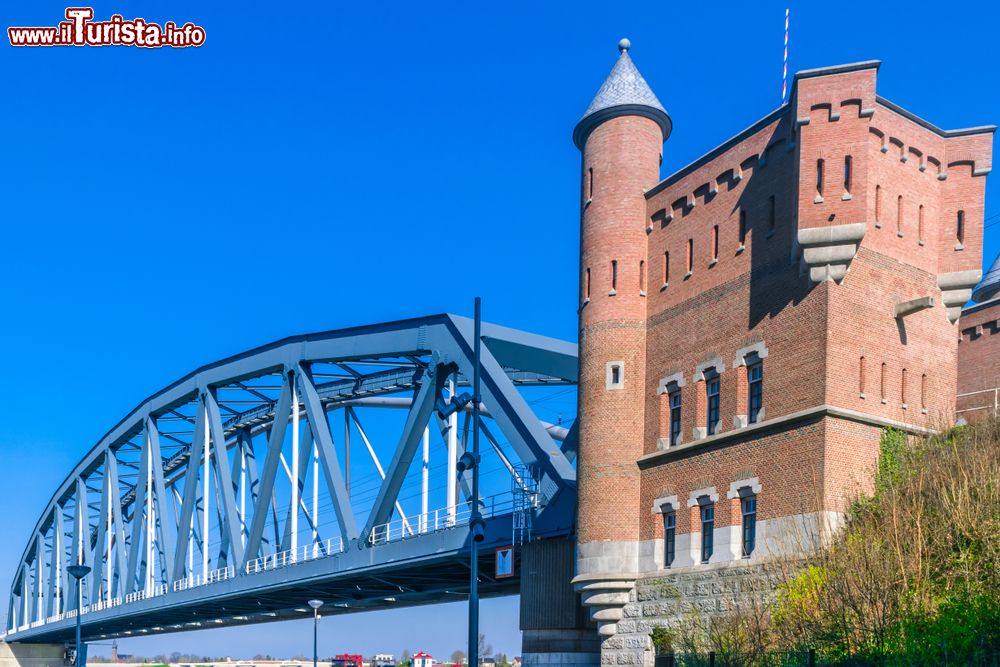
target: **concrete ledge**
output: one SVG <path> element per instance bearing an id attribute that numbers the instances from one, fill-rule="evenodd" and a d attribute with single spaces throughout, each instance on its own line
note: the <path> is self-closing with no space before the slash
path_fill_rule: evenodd
<path id="1" fill-rule="evenodd" d="M 827 417 L 843 419 L 882 428 L 891 427 L 916 435 L 933 435 L 935 430 L 915 425 L 847 409 L 824 404 L 819 406 L 753 424 L 740 429 L 715 434 L 690 443 L 679 444 L 669 449 L 644 455 L 637 460 L 637 465 L 643 469 L 673 460 L 701 454 L 714 448 L 728 446 L 760 436 L 765 432 L 783 429 L 798 423 L 815 421 Z"/>

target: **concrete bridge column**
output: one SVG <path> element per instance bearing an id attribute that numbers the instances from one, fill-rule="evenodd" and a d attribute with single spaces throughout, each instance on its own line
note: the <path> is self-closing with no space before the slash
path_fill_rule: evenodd
<path id="1" fill-rule="evenodd" d="M 581 605 L 571 582 L 574 572 L 574 540 L 568 538 L 559 540 L 548 540 L 528 543 L 521 547 L 520 627 L 522 631 L 522 664 L 526 667 L 596 667 L 600 662 L 600 642 L 595 626 L 589 621 L 587 612 Z"/>
<path id="2" fill-rule="evenodd" d="M 0 639 L 0 667 L 65 667 L 66 647 L 62 644 L 37 644 L 9 643 Z"/>

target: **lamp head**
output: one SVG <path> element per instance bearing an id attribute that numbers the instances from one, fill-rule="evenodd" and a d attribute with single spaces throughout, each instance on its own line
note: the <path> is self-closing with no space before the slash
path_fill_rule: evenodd
<path id="1" fill-rule="evenodd" d="M 477 459 L 471 452 L 464 452 L 456 463 L 456 471 L 460 474 L 464 473 L 467 470 L 473 469 L 477 463 Z"/>
<path id="2" fill-rule="evenodd" d="M 91 567 L 81 564 L 75 564 L 67 567 L 67 572 L 76 579 L 81 579 L 91 572 Z"/>
<path id="3" fill-rule="evenodd" d="M 320 600 L 316 599 L 312 599 L 308 601 L 308 604 L 312 609 L 317 610 L 323 606 L 324 602 Z"/>

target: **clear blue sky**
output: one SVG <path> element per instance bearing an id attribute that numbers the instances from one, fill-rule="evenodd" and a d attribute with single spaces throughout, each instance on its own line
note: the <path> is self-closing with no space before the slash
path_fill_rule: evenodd
<path id="1" fill-rule="evenodd" d="M 20 50 L 0 45 L 0 223 L 1 347 L 8 379 L 0 388 L 0 482 L 5 518 L 0 550 L 0 588 L 4 597 L 28 533 L 53 489 L 91 445 L 141 399 L 202 363 L 287 335 L 442 311 L 469 312 L 473 295 L 482 294 L 488 320 L 574 340 L 576 321 L 579 156 L 570 139 L 573 126 L 612 65 L 619 37 L 631 37 L 633 59 L 674 119 L 674 132 L 664 150 L 665 176 L 779 105 L 783 3 L 402 3 L 170 2 L 116 2 L 95 5 L 96 15 L 197 22 L 208 30 L 202 49 L 147 51 L 129 48 Z M 1000 122 L 1000 90 L 996 68 L 997 9 L 989 3 L 793 3 L 790 70 L 881 58 L 879 93 L 945 129 Z M 442 658 L 464 643 L 464 607 L 453 605 L 324 621 L 322 653 L 428 650 Z M 309 626 L 297 623 L 124 641 L 121 650 L 148 654 L 172 650 L 241 655 L 308 652 Z M 497 649 L 519 653 L 516 599 L 484 604 L 484 629 Z M 5 2 L 0 24 L 56 25 L 65 6 L 47 0 Z M 1000 250 L 1000 225 L 987 230 L 987 262 Z M 1000 214 L 995 176 L 990 177 L 986 215 Z"/>

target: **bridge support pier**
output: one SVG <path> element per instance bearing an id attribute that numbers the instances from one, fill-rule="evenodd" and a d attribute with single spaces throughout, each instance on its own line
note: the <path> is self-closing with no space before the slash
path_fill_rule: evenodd
<path id="1" fill-rule="evenodd" d="M 595 667 L 600 664 L 600 640 L 595 626 L 588 618 L 588 613 L 581 605 L 571 582 L 574 571 L 574 543 L 571 538 L 531 542 L 521 546 L 520 559 L 521 567 L 520 626 L 522 633 L 522 666 L 527 667 Z"/>
<path id="2" fill-rule="evenodd" d="M 0 667 L 65 667 L 66 647 L 62 644 L 38 644 L 10 643 L 0 640 Z"/>

